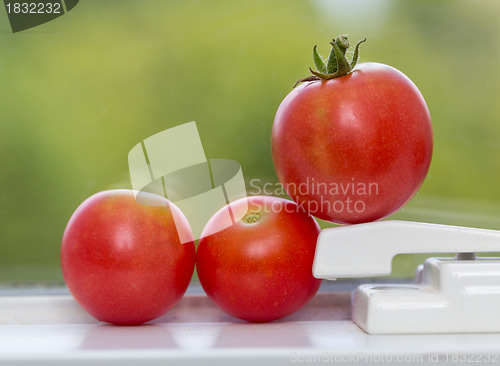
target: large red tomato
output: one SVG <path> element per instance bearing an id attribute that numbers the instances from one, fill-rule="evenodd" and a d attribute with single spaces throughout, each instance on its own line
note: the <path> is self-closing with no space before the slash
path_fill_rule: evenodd
<path id="1" fill-rule="evenodd" d="M 192 237 L 191 230 L 187 221 L 180 210 L 172 203 L 161 197 L 145 193 L 143 197 L 156 206 L 146 206 L 137 202 L 132 190 L 113 190 L 102 192 L 92 196 L 82 203 L 71 217 L 63 236 L 61 252 L 61 262 L 64 279 L 70 291 L 79 304 L 92 315 L 102 321 L 123 325 L 141 324 L 159 317 L 171 308 L 182 296 L 186 290 L 194 271 L 195 257 L 194 242 L 180 243 L 179 232 Z"/>
<path id="2" fill-rule="evenodd" d="M 274 165 L 278 177 L 288 194 L 311 214 L 322 219 L 339 223 L 356 223 L 367 222 L 383 218 L 397 211 L 415 195 L 425 178 L 430 165 L 433 147 L 433 138 L 430 115 L 423 97 L 411 80 L 395 68 L 380 63 L 362 63 L 345 75 L 325 80 L 309 81 L 292 90 L 281 103 L 275 116 L 272 134 L 272 148 Z M 304 80 L 316 79 L 315 75 Z"/>
<path id="3" fill-rule="evenodd" d="M 263 196 L 254 196 L 241 199 L 230 204 L 231 212 L 238 212 L 248 205 L 248 212 L 243 218 L 231 226 L 214 234 L 206 236 L 202 234 L 197 251 L 196 260 L 197 272 L 202 286 L 208 296 L 226 312 L 236 317 L 253 322 L 267 322 L 287 316 L 299 309 L 314 296 L 322 282 L 312 276 L 312 268 L 316 243 L 320 229 L 314 218 L 301 211 L 294 202 L 275 197 Z M 215 232 L 214 228 L 221 227 L 220 222 L 224 222 L 227 210 L 223 209 L 214 215 L 206 225 L 204 232 Z"/>

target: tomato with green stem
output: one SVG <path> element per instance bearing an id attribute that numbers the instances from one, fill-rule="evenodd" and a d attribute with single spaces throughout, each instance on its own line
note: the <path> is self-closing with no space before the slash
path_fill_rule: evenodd
<path id="1" fill-rule="evenodd" d="M 273 161 L 278 178 L 291 198 L 313 215 L 324 220 L 342 224 L 350 224 L 373 221 L 386 217 L 404 206 L 416 193 L 424 181 L 430 165 L 433 148 L 433 136 L 430 114 L 422 94 L 411 80 L 401 72 L 390 66 L 378 63 L 357 63 L 359 46 L 363 40 L 356 45 L 351 63 L 346 60 L 346 50 L 350 47 L 346 36 L 339 36 L 331 42 L 332 49 L 325 63 L 314 46 L 313 57 L 317 70 L 309 69 L 313 75 L 299 80 L 300 85 L 292 90 L 284 99 L 277 110 L 272 131 L 272 145 Z"/>

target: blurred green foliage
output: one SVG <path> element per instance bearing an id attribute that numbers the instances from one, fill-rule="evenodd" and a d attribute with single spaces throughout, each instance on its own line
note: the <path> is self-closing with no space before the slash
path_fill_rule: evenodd
<path id="1" fill-rule="evenodd" d="M 64 228 L 71 214 L 84 199 L 100 190 L 129 187 L 127 155 L 130 148 L 146 137 L 182 123 L 196 119 L 207 157 L 234 159 L 241 163 L 246 180 L 257 178 L 265 182 L 276 181 L 270 149 L 270 134 L 275 111 L 296 80 L 307 75 L 307 68 L 312 65 L 311 49 L 314 44 L 326 55 L 329 39 L 347 32 L 352 43 L 364 37 L 369 40 L 361 46 L 361 60 L 382 62 L 400 69 L 414 81 L 426 99 L 433 118 L 435 141 L 434 157 L 429 175 L 420 192 L 395 218 L 500 229 L 500 71 L 500 3 L 496 0 L 405 0 L 327 0 L 179 1 L 83 0 L 71 12 L 50 23 L 12 35 L 5 13 L 0 19 L 0 281 L 50 281 L 62 279 L 59 269 L 59 247 Z M 396 261 L 395 276 L 411 276 L 423 256 L 406 256 Z"/>

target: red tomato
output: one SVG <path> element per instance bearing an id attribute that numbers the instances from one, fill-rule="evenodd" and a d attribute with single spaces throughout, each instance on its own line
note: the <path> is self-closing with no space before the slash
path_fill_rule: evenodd
<path id="1" fill-rule="evenodd" d="M 311 299 L 319 288 L 321 281 L 312 276 L 312 267 L 316 243 L 320 229 L 314 218 L 301 211 L 294 202 L 275 197 L 263 196 L 253 196 L 230 203 L 231 212 L 239 212 L 247 203 L 249 211 L 243 218 L 228 228 L 208 236 L 202 234 L 197 251 L 196 266 L 200 282 L 207 295 L 227 313 L 236 317 L 253 322 L 267 322 L 287 316 L 299 309 Z M 203 232 L 213 232 L 224 220 L 226 210 L 221 210 L 210 219 Z"/>
<path id="2" fill-rule="evenodd" d="M 150 194 L 144 194 L 148 199 L 155 202 L 156 206 L 146 206 L 137 202 L 132 190 L 112 190 L 102 192 L 92 196 L 82 203 L 71 217 L 63 236 L 61 252 L 61 262 L 64 279 L 72 295 L 83 308 L 99 320 L 120 325 L 131 325 L 144 323 L 159 317 L 171 308 L 182 296 L 186 290 L 194 271 L 195 257 L 194 241 L 181 244 L 177 230 L 192 237 L 191 230 L 187 221 L 180 210 L 166 199 Z"/>
<path id="3" fill-rule="evenodd" d="M 311 214 L 319 218 L 333 222 L 351 224 L 372 221 L 386 217 L 401 208 L 415 195 L 425 178 L 430 165 L 433 147 L 433 138 L 430 114 L 421 93 L 408 77 L 392 67 L 376 63 L 363 63 L 347 75 L 327 80 L 307 82 L 292 90 L 281 103 L 275 117 L 272 133 L 272 148 L 274 165 L 278 178 L 291 198 Z"/>

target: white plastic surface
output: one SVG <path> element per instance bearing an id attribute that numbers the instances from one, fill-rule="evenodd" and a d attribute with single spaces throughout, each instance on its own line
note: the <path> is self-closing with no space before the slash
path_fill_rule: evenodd
<path id="1" fill-rule="evenodd" d="M 352 319 L 369 334 L 476 333 L 500 332 L 500 318 L 497 313 L 500 306 L 500 258 L 475 258 L 474 252 L 500 252 L 500 231 L 401 221 L 383 221 L 371 223 L 327 229 L 320 234 L 312 273 L 318 278 L 333 279 L 340 277 L 366 277 L 390 274 L 392 257 L 401 253 L 447 253 L 451 252 L 468 253 L 456 258 L 429 258 L 417 273 L 417 283 L 413 285 L 361 285 L 354 292 L 352 307 Z"/>
<path id="2" fill-rule="evenodd" d="M 313 267 L 314 277 L 332 280 L 339 278 L 356 278 L 389 275 L 391 271 L 391 263 L 394 256 L 398 254 L 409 253 L 491 252 L 500 251 L 500 231 L 414 222 L 388 221 L 376 222 L 325 229 L 319 235 Z"/>
<path id="3" fill-rule="evenodd" d="M 397 336 L 370 336 L 350 321 L 350 294 L 346 292 L 319 293 L 303 310 L 283 320 L 267 324 L 249 324 L 226 315 L 203 295 L 187 295 L 167 314 L 150 325 L 130 327 L 119 327 L 100 323 L 91 318 L 68 296 L 0 297 L 0 365 L 68 366 L 75 365 L 121 365 L 176 365 L 259 366 L 326 364 L 359 365 L 392 364 L 444 365 L 457 364 L 459 359 L 488 360 L 492 363 L 500 362 L 500 334 L 467 335 Z"/>
<path id="4" fill-rule="evenodd" d="M 500 317 L 497 312 L 500 307 L 500 258 L 480 258 L 476 260 L 456 260 L 448 258 L 430 258 L 425 262 L 421 275 L 421 283 L 413 285 L 360 285 L 354 293 L 352 309 L 353 321 L 370 334 L 470 333 L 486 333 L 493 332 L 500 333 Z"/>

